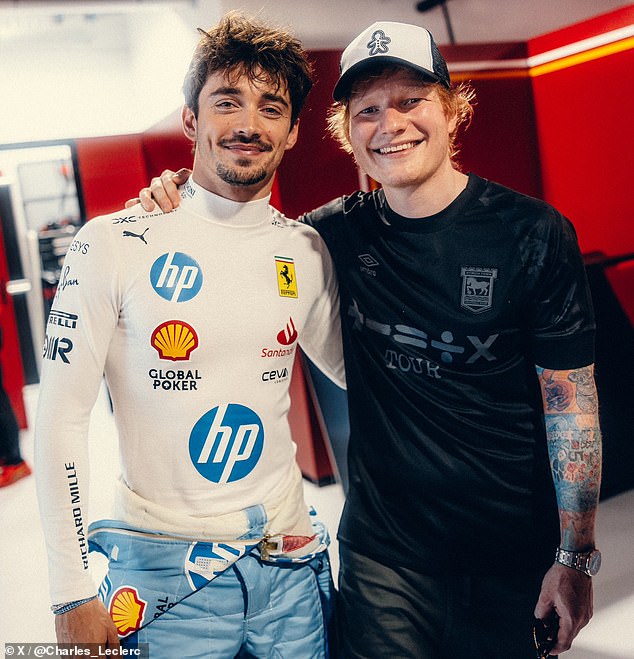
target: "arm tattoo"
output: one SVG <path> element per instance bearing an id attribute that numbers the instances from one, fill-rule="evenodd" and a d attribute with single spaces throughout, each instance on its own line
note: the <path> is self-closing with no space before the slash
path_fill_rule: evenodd
<path id="1" fill-rule="evenodd" d="M 562 540 L 568 548 L 587 546 L 593 543 L 594 520 L 599 494 L 601 475 L 601 438 L 598 420 L 598 404 L 592 366 L 562 371 L 536 368 L 542 392 L 550 464 L 558 502 L 562 535 Z"/>
<path id="2" fill-rule="evenodd" d="M 548 414 L 554 410 L 559 412 L 572 411 L 570 408 L 576 404 L 580 411 L 587 414 L 593 414 L 598 412 L 598 406 L 592 366 L 566 371 L 557 371 L 538 368 L 538 374 L 545 397 L 545 413 Z"/>
<path id="3" fill-rule="evenodd" d="M 571 381 L 576 384 L 576 401 L 579 408 L 587 414 L 594 414 L 598 412 L 598 404 L 595 385 L 592 368 L 590 367 L 583 368 L 571 371 L 569 377 Z"/>

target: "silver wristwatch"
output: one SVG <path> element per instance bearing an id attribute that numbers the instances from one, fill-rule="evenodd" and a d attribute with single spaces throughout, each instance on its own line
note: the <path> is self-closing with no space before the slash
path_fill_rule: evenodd
<path id="1" fill-rule="evenodd" d="M 601 564 L 601 552 L 596 548 L 586 552 L 572 551 L 558 548 L 555 557 L 555 561 L 563 565 L 577 570 L 591 577 L 595 576 L 599 571 Z"/>

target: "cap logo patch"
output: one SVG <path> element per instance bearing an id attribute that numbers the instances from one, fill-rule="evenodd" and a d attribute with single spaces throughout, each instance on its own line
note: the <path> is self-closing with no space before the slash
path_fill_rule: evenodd
<path id="1" fill-rule="evenodd" d="M 369 50 L 369 55 L 372 56 L 380 54 L 386 54 L 389 50 L 388 46 L 391 42 L 391 38 L 387 37 L 383 30 L 376 30 L 372 35 L 372 39 L 367 43 L 367 47 Z"/>

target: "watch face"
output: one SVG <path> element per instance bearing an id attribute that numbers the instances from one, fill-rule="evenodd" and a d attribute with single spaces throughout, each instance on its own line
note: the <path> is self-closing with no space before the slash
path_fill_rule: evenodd
<path id="1" fill-rule="evenodd" d="M 590 554 L 587 561 L 587 571 L 590 576 L 595 576 L 598 572 L 600 568 L 601 564 L 601 555 L 600 551 L 595 549 Z"/>

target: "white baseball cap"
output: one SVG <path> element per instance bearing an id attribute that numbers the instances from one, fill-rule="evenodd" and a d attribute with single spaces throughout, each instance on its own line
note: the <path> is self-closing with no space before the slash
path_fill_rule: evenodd
<path id="1" fill-rule="evenodd" d="M 416 25 L 394 22 L 376 22 L 367 28 L 348 45 L 342 54 L 340 66 L 340 77 L 333 91 L 333 97 L 337 101 L 347 95 L 356 76 L 364 70 L 377 62 L 404 65 L 423 73 L 431 79 L 449 88 L 451 83 L 446 63 L 429 31 L 422 27 Z"/>

